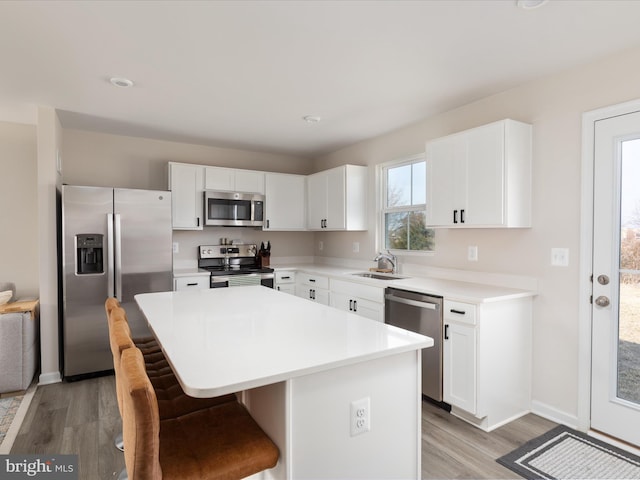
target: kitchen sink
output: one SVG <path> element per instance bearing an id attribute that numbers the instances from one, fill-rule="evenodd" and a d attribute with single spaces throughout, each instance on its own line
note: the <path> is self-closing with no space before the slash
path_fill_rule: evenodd
<path id="1" fill-rule="evenodd" d="M 362 277 L 380 280 L 395 280 L 403 278 L 404 277 L 399 277 L 387 274 L 383 274 L 366 272 L 361 272 L 363 273 L 355 273 L 351 275 Z"/>

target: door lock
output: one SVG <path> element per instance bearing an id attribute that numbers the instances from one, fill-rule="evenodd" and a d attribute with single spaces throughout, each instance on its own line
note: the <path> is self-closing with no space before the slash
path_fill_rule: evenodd
<path id="1" fill-rule="evenodd" d="M 601 274 L 603 275 L 599 275 L 597 278 L 598 283 L 602 285 L 606 285 L 609 284 L 609 278 L 607 275 Z"/>
<path id="2" fill-rule="evenodd" d="M 598 306 L 602 307 L 606 307 L 609 306 L 610 302 L 609 298 L 605 296 L 600 296 L 596 298 L 595 302 Z"/>

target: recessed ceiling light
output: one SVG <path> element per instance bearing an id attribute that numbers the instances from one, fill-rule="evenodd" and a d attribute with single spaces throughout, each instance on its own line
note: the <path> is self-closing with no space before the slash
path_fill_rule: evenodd
<path id="1" fill-rule="evenodd" d="M 134 85 L 133 81 L 130 80 L 126 78 L 120 77 L 113 77 L 111 78 L 110 79 L 110 83 L 115 86 L 118 87 L 122 88 L 126 88 L 130 87 Z"/>
<path id="2" fill-rule="evenodd" d="M 320 116 L 308 115 L 304 116 L 302 119 L 308 123 L 316 123 L 320 122 L 321 118 Z"/>
<path id="3" fill-rule="evenodd" d="M 540 7 L 548 2 L 550 0 L 517 0 L 517 6 L 521 8 L 526 10 L 533 9 Z"/>

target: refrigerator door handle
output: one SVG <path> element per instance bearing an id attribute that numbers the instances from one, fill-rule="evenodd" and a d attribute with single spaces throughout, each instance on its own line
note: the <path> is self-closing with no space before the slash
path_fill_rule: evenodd
<path id="1" fill-rule="evenodd" d="M 114 233 L 115 255 L 115 286 L 116 298 L 122 302 L 123 301 L 122 294 L 122 253 L 121 230 L 121 214 L 114 214 Z"/>
<path id="2" fill-rule="evenodd" d="M 114 227 L 113 218 L 113 214 L 107 214 L 107 256 L 106 260 L 107 276 L 107 297 L 115 297 L 114 282 L 114 244 L 113 240 L 114 238 L 113 225 Z"/>

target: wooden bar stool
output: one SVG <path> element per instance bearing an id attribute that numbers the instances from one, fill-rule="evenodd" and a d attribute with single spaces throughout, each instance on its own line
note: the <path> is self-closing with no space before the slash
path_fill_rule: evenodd
<path id="1" fill-rule="evenodd" d="M 136 347 L 125 349 L 121 355 L 120 376 L 124 410 L 123 427 L 125 443 L 125 462 L 129 478 L 136 480 L 155 480 L 164 479 L 195 480 L 220 479 L 224 480 L 239 479 L 273 467 L 277 464 L 279 453 L 276 446 L 255 422 L 246 409 L 237 402 L 228 402 L 174 418 L 161 420 L 155 391 L 145 370 L 143 354 Z"/>

